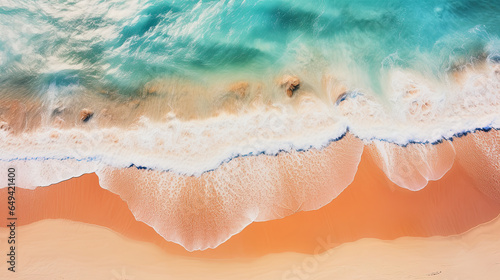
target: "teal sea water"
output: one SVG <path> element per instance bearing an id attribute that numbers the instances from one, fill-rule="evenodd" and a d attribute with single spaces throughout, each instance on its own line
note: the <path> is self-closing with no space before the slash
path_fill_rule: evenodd
<path id="1" fill-rule="evenodd" d="M 61 1 L 20 1 L 2 0 L 0 6 L 0 84 L 24 84 L 39 90 L 51 84 L 64 85 L 76 84 L 90 88 L 100 86 L 116 89 L 119 94 L 135 95 L 143 85 L 153 79 L 168 77 L 180 77 L 204 83 L 216 78 L 239 79 L 266 79 L 281 71 L 308 72 L 331 70 L 339 72 L 357 86 L 383 94 L 383 83 L 388 69 L 399 67 L 415 70 L 425 75 L 443 78 L 445 73 L 461 65 L 488 58 L 499 61 L 500 2 L 483 0 L 388 1 L 172 1 L 113 0 Z"/>

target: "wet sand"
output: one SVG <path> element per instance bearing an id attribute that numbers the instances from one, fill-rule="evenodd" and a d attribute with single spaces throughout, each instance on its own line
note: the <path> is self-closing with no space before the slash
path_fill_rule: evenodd
<path id="1" fill-rule="evenodd" d="M 409 236 L 415 237 L 446 236 L 462 233 L 482 223 L 488 222 L 500 214 L 500 203 L 485 192 L 485 186 L 465 171 L 461 163 L 461 149 L 457 149 L 457 159 L 452 168 L 444 177 L 437 181 L 431 181 L 423 190 L 415 192 L 395 186 L 376 165 L 365 149 L 354 182 L 328 205 L 316 211 L 300 212 L 282 219 L 264 222 L 253 223 L 242 231 L 215 249 L 190 253 L 180 246 L 165 240 L 146 224 L 136 221 L 125 203 L 116 195 L 99 187 L 97 175 L 89 174 L 50 186 L 33 190 L 17 189 L 18 225 L 26 225 L 45 219 L 65 219 L 103 226 L 133 240 L 151 243 L 169 254 L 201 258 L 214 258 L 257 257 L 275 253 L 292 252 L 310 254 L 318 253 L 317 238 L 329 236 L 331 242 L 328 247 L 318 249 L 323 251 L 347 242 L 351 242 L 364 238 L 375 238 L 385 240 L 392 240 L 400 237 Z M 454 141 L 455 146 L 466 145 L 470 135 Z M 0 191 L 0 201 L 6 200 L 6 189 Z M 0 218 L 5 219 L 6 212 L 2 212 Z"/>

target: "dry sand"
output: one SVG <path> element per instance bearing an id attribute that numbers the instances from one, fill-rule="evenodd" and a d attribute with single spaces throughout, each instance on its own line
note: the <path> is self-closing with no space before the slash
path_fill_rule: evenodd
<path id="1" fill-rule="evenodd" d="M 390 241 L 383 241 L 376 239 L 364 239 L 344 244 L 319 254 L 312 255 L 287 252 L 277 253 L 255 258 L 242 258 L 219 260 L 200 259 L 167 253 L 151 243 L 129 239 L 103 227 L 65 220 L 44 220 L 19 228 L 20 243 L 18 254 L 18 272 L 12 274 L 5 269 L 5 263 L 0 266 L 0 279 L 50 280 L 61 279 L 77 280 L 82 279 L 124 280 L 155 279 L 437 279 L 497 279 L 500 274 L 500 217 L 491 222 L 480 226 L 462 235 L 446 237 L 429 237 L 425 238 L 405 237 Z M 329 237 L 319 237 L 315 247 L 321 248 Z M 1 236 L 5 236 L 6 230 L 0 229 Z"/>

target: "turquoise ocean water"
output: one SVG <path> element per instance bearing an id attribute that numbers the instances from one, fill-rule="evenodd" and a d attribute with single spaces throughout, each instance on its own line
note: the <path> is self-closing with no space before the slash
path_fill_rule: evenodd
<path id="1" fill-rule="evenodd" d="M 51 84 L 62 86 L 76 84 L 86 87 L 109 87 L 124 95 L 135 95 L 146 82 L 156 78 L 179 77 L 206 84 L 215 78 L 264 79 L 281 71 L 341 71 L 343 76 L 379 94 L 383 94 L 383 84 L 387 70 L 396 67 L 415 70 L 423 75 L 441 79 L 449 71 L 476 60 L 499 60 L 500 2 L 483 0 L 389 1 L 183 1 L 99 0 L 77 1 L 22 1 L 1 0 L 0 5 L 0 85 L 11 87 L 21 84 L 32 88 L 35 92 Z"/>

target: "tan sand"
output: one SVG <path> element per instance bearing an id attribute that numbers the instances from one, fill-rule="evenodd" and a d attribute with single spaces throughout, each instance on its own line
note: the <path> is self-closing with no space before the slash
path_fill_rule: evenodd
<path id="1" fill-rule="evenodd" d="M 245 258 L 218 260 L 211 260 L 180 256 L 163 251 L 151 243 L 129 239 L 103 227 L 65 220 L 44 220 L 18 228 L 18 233 L 20 237 L 17 270 L 15 274 L 7 271 L 4 261 L 0 266 L 0 278 L 16 280 L 93 279 L 113 280 L 166 279 L 418 279 L 497 279 L 500 274 L 500 217 L 487 224 L 482 225 L 462 235 L 447 237 L 429 237 L 425 238 L 405 237 L 390 241 L 383 241 L 376 239 L 364 239 L 342 245 L 319 254 L 312 255 L 288 252 L 276 253 L 256 258 Z M 315 245 L 319 251 L 328 240 L 329 236 L 320 236 Z M 0 232 L 2 245 L 5 241 L 6 229 L 2 228 Z"/>
<path id="2" fill-rule="evenodd" d="M 440 180 L 431 182 L 422 191 L 414 192 L 394 186 L 373 162 L 365 152 L 353 183 L 331 203 L 319 210 L 298 213 L 283 219 L 252 224 L 217 248 L 199 252 L 189 253 L 180 246 L 166 241 L 147 225 L 136 221 L 124 202 L 116 195 L 99 187 L 97 175 L 90 174 L 51 186 L 32 191 L 17 189 L 19 225 L 25 225 L 44 219 L 66 219 L 104 226 L 135 240 L 146 241 L 155 244 L 169 254 L 208 258 L 254 257 L 271 253 L 292 252 L 312 254 L 317 248 L 317 236 L 331 236 L 332 246 L 368 237 L 389 240 L 405 236 L 425 237 L 437 235 L 445 236 L 462 233 L 480 224 L 491 220 L 500 213 L 500 204 L 483 193 L 486 186 L 481 186 L 482 192 L 478 190 L 477 181 L 470 177 L 460 164 L 455 163 L 450 171 Z M 0 201 L 6 201 L 6 188 L 0 191 Z M 1 211 L 0 219 L 5 220 L 6 211 Z"/>

